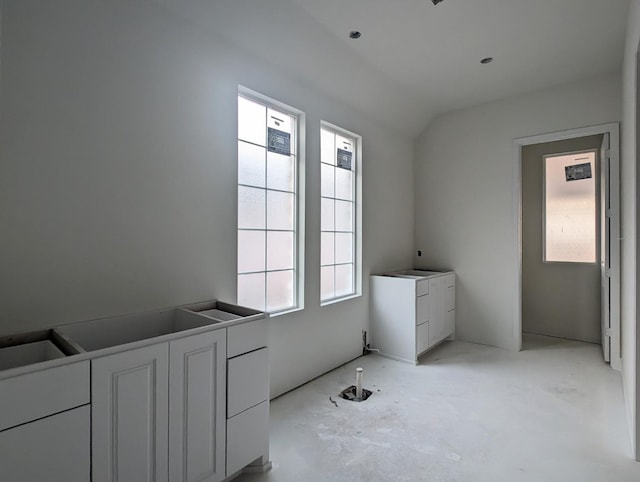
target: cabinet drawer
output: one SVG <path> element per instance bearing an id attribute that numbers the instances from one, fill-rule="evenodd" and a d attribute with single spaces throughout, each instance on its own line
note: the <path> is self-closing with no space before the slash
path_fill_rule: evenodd
<path id="1" fill-rule="evenodd" d="M 267 319 L 260 319 L 255 321 L 231 326 L 227 330 L 227 357 L 229 358 L 267 346 Z"/>
<path id="2" fill-rule="evenodd" d="M 1 478 L 3 482 L 90 482 L 90 415 L 89 405 L 81 407 L 22 425 L 0 433 L 0 452 L 2 459 L 2 473 Z"/>
<path id="3" fill-rule="evenodd" d="M 447 311 L 451 311 L 455 309 L 455 286 L 450 286 L 446 288 L 445 295 L 445 310 Z"/>
<path id="4" fill-rule="evenodd" d="M 429 280 L 421 280 L 416 283 L 416 296 L 420 296 L 427 295 L 429 292 Z"/>
<path id="5" fill-rule="evenodd" d="M 89 360 L 81 362 L 73 363 L 10 378 L 0 380 L 0 430 L 1 430 L 89 403 L 90 399 L 89 378 Z"/>
<path id="6" fill-rule="evenodd" d="M 249 408 L 254 406 L 268 399 L 269 385 L 269 371 L 268 348 L 262 348 L 262 349 L 228 360 L 227 418 L 230 418 Z"/>
<path id="7" fill-rule="evenodd" d="M 416 326 L 430 320 L 429 319 L 429 303 L 430 295 L 425 295 L 417 298 L 417 305 L 416 322 Z"/>
<path id="8" fill-rule="evenodd" d="M 425 351 L 429 346 L 429 323 L 427 322 L 417 326 L 417 353 L 419 354 Z"/>
<path id="9" fill-rule="evenodd" d="M 237 415 L 227 421 L 227 453 L 226 476 L 230 476 L 263 455 L 268 454 L 269 444 L 269 402 L 265 401 L 256 406 Z"/>

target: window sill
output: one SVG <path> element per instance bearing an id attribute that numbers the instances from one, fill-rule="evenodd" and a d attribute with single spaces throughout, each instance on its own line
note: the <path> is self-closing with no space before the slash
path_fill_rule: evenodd
<path id="1" fill-rule="evenodd" d="M 362 294 L 357 293 L 355 294 L 349 295 L 344 297 L 336 298 L 321 302 L 321 307 L 322 307 L 354 299 L 362 297 Z"/>
<path id="2" fill-rule="evenodd" d="M 280 311 L 273 313 L 269 313 L 267 312 L 269 318 L 274 318 L 285 315 L 294 313 L 299 312 L 304 310 L 304 307 L 296 307 L 282 311 Z"/>

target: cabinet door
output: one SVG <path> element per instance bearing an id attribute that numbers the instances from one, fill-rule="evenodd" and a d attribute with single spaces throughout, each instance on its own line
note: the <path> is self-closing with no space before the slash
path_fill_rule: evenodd
<path id="1" fill-rule="evenodd" d="M 92 482 L 163 482 L 168 480 L 168 343 L 161 343 L 92 360 Z"/>
<path id="2" fill-rule="evenodd" d="M 81 407 L 54 415 L 7 430 L 0 433 L 0 479 L 4 482 L 90 482 L 90 467 L 89 452 L 90 448 L 89 405 Z"/>
<path id="3" fill-rule="evenodd" d="M 169 381 L 170 387 L 169 445 L 170 449 L 169 468 L 171 482 L 190 482 L 194 481 L 213 482 L 223 480 L 225 476 L 225 430 L 226 424 L 225 403 L 226 381 L 226 330 L 222 329 L 215 331 L 170 341 Z"/>

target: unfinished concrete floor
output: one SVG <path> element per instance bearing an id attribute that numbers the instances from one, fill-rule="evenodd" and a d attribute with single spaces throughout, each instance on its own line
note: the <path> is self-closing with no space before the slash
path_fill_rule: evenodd
<path id="1" fill-rule="evenodd" d="M 523 352 L 518 353 L 462 342 L 446 342 L 422 358 L 419 367 L 410 366 L 373 355 L 363 357 L 273 401 L 271 407 L 271 454 L 273 468 L 269 473 L 241 475 L 236 481 L 305 481 L 546 481 L 640 481 L 640 463 L 632 461 L 625 419 L 620 375 L 602 361 L 600 346 L 534 335 L 525 335 Z M 371 398 L 362 404 L 338 399 L 339 391 L 354 383 L 357 366 L 365 368 L 365 387 L 373 391 Z M 336 407 L 328 398 L 338 401 Z"/>

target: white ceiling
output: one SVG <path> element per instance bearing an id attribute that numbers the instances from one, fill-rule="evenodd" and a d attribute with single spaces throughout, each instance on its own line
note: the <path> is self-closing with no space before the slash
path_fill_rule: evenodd
<path id="1" fill-rule="evenodd" d="M 415 135 L 421 131 L 433 117 L 439 113 L 619 70 L 622 62 L 628 0 L 448 0 L 435 7 L 430 0 L 157 0 L 177 13 L 222 36 L 286 72 L 345 102 L 391 126 Z M 354 41 L 347 37 L 350 30 L 360 30 L 363 37 Z M 492 64 L 482 65 L 478 62 L 487 55 L 495 58 Z"/>

